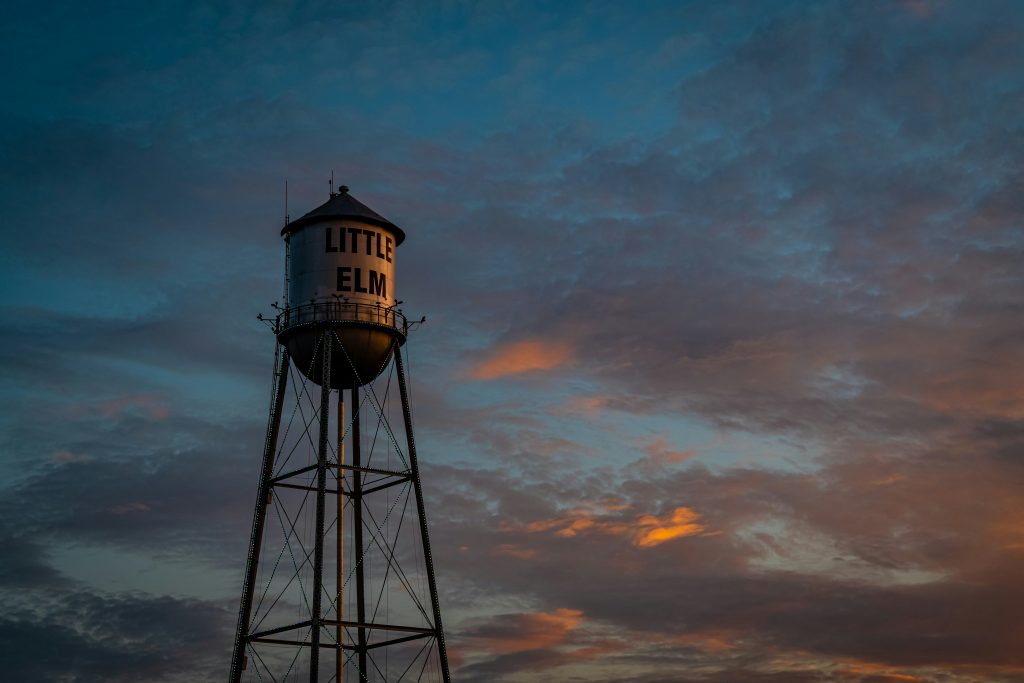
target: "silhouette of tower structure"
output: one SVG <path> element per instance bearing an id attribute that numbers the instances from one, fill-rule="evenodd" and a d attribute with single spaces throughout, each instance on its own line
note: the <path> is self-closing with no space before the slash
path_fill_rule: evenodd
<path id="1" fill-rule="evenodd" d="M 270 323 L 276 336 L 272 398 L 228 682 L 297 680 L 308 676 L 309 682 L 450 681 L 450 677 L 416 451 L 407 378 L 408 350 L 405 344 L 410 328 L 395 297 L 395 260 L 405 232 L 354 198 L 343 185 L 327 202 L 294 221 L 286 219 L 282 234 L 286 245 L 285 304 Z"/>

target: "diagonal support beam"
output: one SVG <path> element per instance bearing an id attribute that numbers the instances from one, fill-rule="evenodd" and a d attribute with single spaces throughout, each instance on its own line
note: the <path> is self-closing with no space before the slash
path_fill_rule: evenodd
<path id="1" fill-rule="evenodd" d="M 443 683 L 450 683 L 451 680 L 444 636 L 429 536 L 413 431 L 412 419 L 403 361 L 400 348 L 396 342 L 393 347 L 408 447 L 409 465 L 413 481 L 429 590 L 433 609 L 434 625 L 436 629 L 437 645 Z"/>
<path id="2" fill-rule="evenodd" d="M 368 649 L 372 649 L 394 645 L 433 636 L 433 632 L 429 633 L 421 633 L 375 643 L 367 646 Z"/>
<path id="3" fill-rule="evenodd" d="M 313 603 L 311 609 L 311 646 L 309 670 L 310 683 L 318 683 L 319 673 L 319 649 L 322 620 L 321 608 L 323 588 L 323 574 L 326 482 L 327 470 L 327 457 L 329 446 L 329 418 L 331 390 L 330 386 L 332 345 L 329 333 L 324 332 L 320 349 L 323 355 L 322 372 L 321 398 L 319 415 L 320 419 L 319 442 L 317 468 L 317 486 L 313 580 Z"/>
<path id="4" fill-rule="evenodd" d="M 307 620 L 301 622 L 262 631 L 247 636 L 246 640 L 251 641 L 271 635 L 282 633 L 303 628 L 307 628 L 311 625 L 311 621 Z"/>
<path id="5" fill-rule="evenodd" d="M 292 478 L 301 474 L 316 470 L 318 467 L 317 463 L 301 468 L 273 477 L 270 481 L 271 484 L 275 484 L 282 481 Z"/>
<path id="6" fill-rule="evenodd" d="M 363 473 L 397 477 L 407 479 L 411 477 L 411 472 L 407 470 L 405 471 L 390 470 L 353 465 L 337 464 L 331 463 L 328 467 L 339 468 L 343 470 Z"/>
<path id="7" fill-rule="evenodd" d="M 326 619 L 322 621 L 324 625 L 339 625 L 348 628 L 352 628 L 370 630 L 403 632 L 415 633 L 423 635 L 436 635 L 436 630 L 432 628 L 390 624 L 343 620 L 330 620 Z"/>

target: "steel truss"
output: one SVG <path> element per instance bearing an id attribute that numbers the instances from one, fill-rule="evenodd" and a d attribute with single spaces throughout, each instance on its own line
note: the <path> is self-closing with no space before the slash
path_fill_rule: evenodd
<path id="1" fill-rule="evenodd" d="M 450 676 L 416 453 L 402 349 L 396 337 L 386 368 L 373 383 L 336 392 L 309 382 L 313 367 L 299 373 L 282 344 L 276 348 L 273 392 L 229 679 L 229 683 L 298 680 L 306 670 L 310 682 L 450 681 Z M 330 362 L 349 357 L 334 328 L 324 325 L 312 363 L 322 363 L 322 377 L 331 377 Z M 389 419 L 393 407 L 401 410 L 401 424 L 394 429 Z"/>

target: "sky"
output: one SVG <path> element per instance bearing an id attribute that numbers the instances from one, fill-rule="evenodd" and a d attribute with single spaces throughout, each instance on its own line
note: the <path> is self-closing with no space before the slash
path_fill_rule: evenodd
<path id="1" fill-rule="evenodd" d="M 223 681 L 228 668 L 270 394 L 274 337 L 255 317 L 281 298 L 285 180 L 293 219 L 327 200 L 330 176 L 409 235 L 397 254 L 396 287 L 409 317 L 427 316 L 407 345 L 421 467 L 443 615 L 457 681 L 687 683 L 1014 683 L 1024 681 L 1024 186 L 1024 4 L 1009 0 L 601 2 L 57 2 L 13 5 L 0 20 L 0 157 L 3 245 L 0 268 L 0 678 L 9 681 Z"/>

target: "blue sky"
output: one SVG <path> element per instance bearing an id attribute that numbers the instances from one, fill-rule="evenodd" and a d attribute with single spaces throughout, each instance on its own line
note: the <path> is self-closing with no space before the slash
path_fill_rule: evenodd
<path id="1" fill-rule="evenodd" d="M 430 3 L 34 3 L 11 8 L 0 22 L 0 139 L 4 240 L 0 261 L 3 381 L 0 385 L 0 588 L 10 609 L 0 619 L 0 667 L 8 680 L 161 681 L 223 679 L 227 666 L 270 387 L 273 337 L 254 317 L 281 296 L 285 180 L 293 219 L 327 200 L 329 175 L 407 232 L 396 269 L 406 313 L 429 318 L 410 341 L 414 405 L 446 624 L 462 681 L 925 681 L 957 683 L 1024 681 L 1019 575 L 1024 560 L 1021 357 L 1024 9 L 1013 1 L 879 0 L 870 2 Z M 679 508 L 695 516 L 703 531 L 645 546 L 651 525 L 668 526 Z"/>

